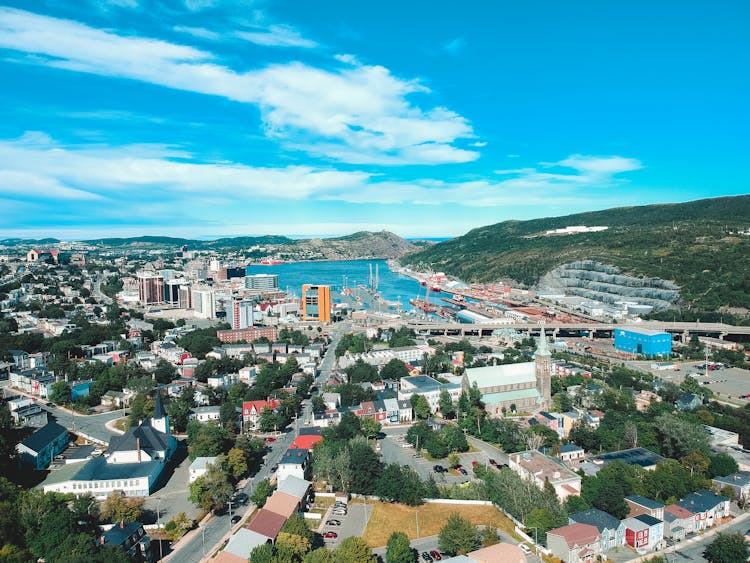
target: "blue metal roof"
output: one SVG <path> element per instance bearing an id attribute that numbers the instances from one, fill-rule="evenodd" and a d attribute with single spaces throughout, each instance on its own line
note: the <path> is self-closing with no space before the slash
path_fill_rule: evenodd
<path id="1" fill-rule="evenodd" d="M 67 435 L 68 430 L 56 422 L 50 422 L 35 432 L 21 443 L 28 448 L 36 452 L 39 452 L 56 440 L 63 434 Z"/>
<path id="2" fill-rule="evenodd" d="M 653 510 L 664 508 L 665 505 L 656 501 L 647 498 L 636 494 L 628 496 L 624 498 L 633 502 L 648 509 Z"/>

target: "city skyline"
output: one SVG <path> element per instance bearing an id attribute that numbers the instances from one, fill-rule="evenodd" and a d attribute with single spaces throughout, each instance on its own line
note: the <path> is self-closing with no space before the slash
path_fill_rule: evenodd
<path id="1" fill-rule="evenodd" d="M 3 2 L 0 6 L 0 66 L 5 74 L 0 131 L 0 237 L 83 239 L 105 236 L 165 235 L 198 238 L 242 235 L 335 236 L 362 230 L 389 230 L 404 237 L 452 237 L 482 225 L 629 205 L 676 202 L 748 192 L 743 175 L 748 148 L 747 74 L 740 71 L 750 50 L 750 39 L 742 28 L 750 9 L 742 2 L 729 2 L 722 8 L 667 2 L 656 5 L 640 1 L 613 8 L 586 1 L 573 7 L 553 2 L 452 5 L 446 2 L 380 3 L 375 7 L 317 3 L 191 0 L 155 3 L 144 0 L 89 1 L 70 6 L 51 0 L 37 3 Z"/>

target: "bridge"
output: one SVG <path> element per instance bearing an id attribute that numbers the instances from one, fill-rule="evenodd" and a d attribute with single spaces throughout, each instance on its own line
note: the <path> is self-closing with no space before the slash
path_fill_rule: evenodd
<path id="1" fill-rule="evenodd" d="M 680 335 L 681 339 L 686 343 L 693 335 L 710 336 L 722 339 L 728 336 L 737 338 L 750 336 L 750 326 L 736 326 L 723 323 L 673 322 L 648 321 L 633 325 L 609 323 L 599 323 L 591 321 L 570 323 L 552 322 L 502 324 L 496 323 L 477 323 L 471 324 L 418 320 L 409 320 L 405 325 L 419 334 L 469 336 L 490 336 L 494 330 L 510 329 L 533 336 L 541 333 L 542 328 L 549 334 L 557 335 L 561 332 L 588 332 L 589 336 L 593 337 L 598 333 L 612 333 L 615 329 L 636 326 L 640 328 Z"/>

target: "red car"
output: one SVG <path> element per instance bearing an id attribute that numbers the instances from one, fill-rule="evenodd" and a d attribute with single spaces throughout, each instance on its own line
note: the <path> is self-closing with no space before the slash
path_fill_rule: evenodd
<path id="1" fill-rule="evenodd" d="M 471 463 L 473 468 L 477 467 L 478 463 L 476 460 L 473 460 Z"/>
<path id="2" fill-rule="evenodd" d="M 433 550 L 429 552 L 432 557 L 435 561 L 439 561 L 442 560 L 442 557 L 438 551 L 434 550 Z"/>
<path id="3" fill-rule="evenodd" d="M 276 441 L 276 438 L 272 437 L 268 437 L 264 440 L 268 443 L 271 443 Z"/>
<path id="4" fill-rule="evenodd" d="M 333 539 L 337 538 L 337 533 L 332 531 L 328 531 L 323 534 L 323 537 L 327 539 Z"/>

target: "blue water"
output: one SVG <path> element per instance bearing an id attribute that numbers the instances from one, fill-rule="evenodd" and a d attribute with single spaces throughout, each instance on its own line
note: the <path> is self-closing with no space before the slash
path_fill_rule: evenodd
<path id="1" fill-rule="evenodd" d="M 348 288 L 355 288 L 360 285 L 369 286 L 370 264 L 372 264 L 373 278 L 378 264 L 378 289 L 383 298 L 391 302 L 400 301 L 407 310 L 409 299 L 425 299 L 426 289 L 413 279 L 391 271 L 385 260 L 362 260 L 355 261 L 294 262 L 276 265 L 260 266 L 247 266 L 247 274 L 265 273 L 278 275 L 280 288 L 299 295 L 303 284 L 330 285 L 333 291 L 340 292 L 345 282 Z M 430 301 L 439 302 L 439 297 L 448 295 L 443 293 L 438 295 L 431 293 Z"/>

